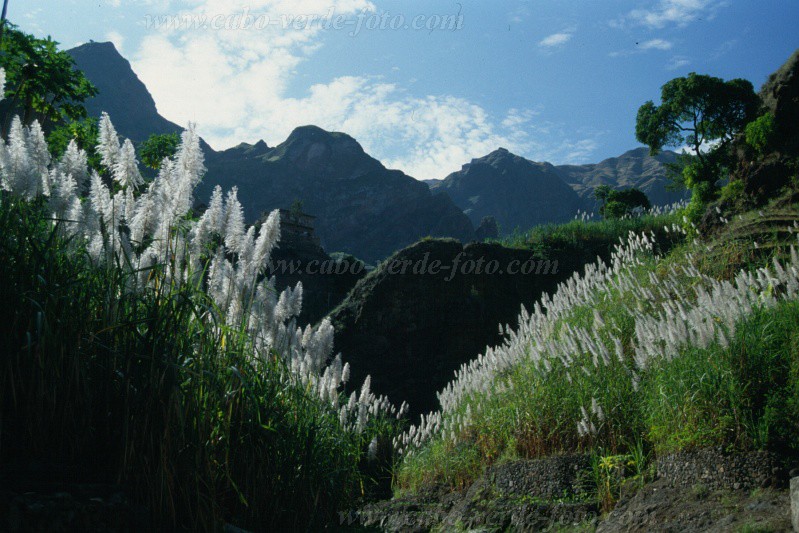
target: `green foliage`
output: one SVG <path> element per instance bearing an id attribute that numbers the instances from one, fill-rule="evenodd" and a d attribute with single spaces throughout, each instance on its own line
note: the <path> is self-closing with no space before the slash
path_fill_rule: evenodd
<path id="1" fill-rule="evenodd" d="M 720 198 L 723 202 L 730 203 L 735 203 L 742 199 L 744 195 L 744 182 L 739 179 L 735 179 L 728 182 L 720 191 Z"/>
<path id="2" fill-rule="evenodd" d="M 727 343 L 717 341 L 702 350 L 687 343 L 674 357 L 657 357 L 642 367 L 635 359 L 636 319 L 642 314 L 660 312 L 665 301 L 642 296 L 654 293 L 667 272 L 675 286 L 690 287 L 705 275 L 728 280 L 742 268 L 750 270 L 768 265 L 775 258 L 784 259 L 789 244 L 795 244 L 795 235 L 786 230 L 797 217 L 794 206 L 787 208 L 772 207 L 767 213 L 748 213 L 725 226 L 717 241 L 679 244 L 662 258 L 641 256 L 633 267 L 606 287 L 588 305 L 574 306 L 563 312 L 539 343 L 557 345 L 575 338 L 574 332 L 586 331 L 612 351 L 611 335 L 620 341 L 622 355 L 597 365 L 589 352 L 572 351 L 567 365 L 552 361 L 551 366 L 524 356 L 497 376 L 496 386 L 472 393 L 446 416 L 469 417 L 467 444 L 436 436 L 420 453 L 426 460 L 411 456 L 398 466 L 398 487 L 413 479 L 416 487 L 421 481 L 449 479 L 428 453 L 435 448 L 444 465 L 465 463 L 468 452 L 470 468 L 460 473 L 483 471 L 473 464 L 475 453 L 484 467 L 509 456 L 528 458 L 584 452 L 594 455 L 597 496 L 606 509 L 613 505 L 623 490 L 632 489 L 650 475 L 649 453 L 665 453 L 715 445 L 742 450 L 771 449 L 797 454 L 799 445 L 799 301 L 783 301 L 770 308 L 755 306 L 755 312 L 739 322 Z M 551 254 L 553 241 L 583 243 L 641 221 L 634 219 L 588 223 L 580 221 L 533 230 L 517 243 Z M 589 409 L 593 430 L 587 435 L 578 433 L 577 425 L 583 418 L 582 408 Z M 591 407 L 594 399 L 603 409 L 601 417 Z M 760 296 L 762 302 L 778 289 L 768 289 Z M 664 219 L 654 219 L 648 224 L 663 227 Z M 624 284 L 634 284 L 636 290 L 622 290 Z"/>
<path id="3" fill-rule="evenodd" d="M 38 463 L 74 466 L 94 482 L 124 483 L 137 501 L 150 511 L 153 530 L 220 531 L 223 520 L 253 530 L 315 530 L 352 505 L 372 484 L 366 473 L 368 443 L 375 437 L 390 441 L 392 428 L 388 420 L 375 420 L 360 434 L 341 428 L 336 411 L 318 399 L 286 368 L 279 353 L 256 359 L 245 330 L 214 321 L 218 313 L 209 297 L 192 285 L 166 283 L 162 266 L 156 265 L 146 275 L 163 281 L 142 292 L 128 290 L 140 273 L 113 267 L 97 268 L 49 222 L 43 204 L 28 204 L 0 194 L 0 285 L 0 421 L 0 467 Z"/>
<path id="4" fill-rule="evenodd" d="M 648 371 L 643 399 L 649 439 L 660 453 L 718 445 L 743 449 L 774 449 L 796 451 L 799 434 L 799 380 L 799 302 L 785 302 L 772 309 L 759 310 L 740 325 L 728 349 L 719 344 L 707 349 L 687 349 L 682 356 L 670 361 L 662 361 Z"/>
<path id="5" fill-rule="evenodd" d="M 601 185 L 595 191 L 594 196 L 600 203 L 599 213 L 606 219 L 616 219 L 631 215 L 636 209 L 647 210 L 651 208 L 651 204 L 645 193 L 636 187 L 618 190 L 614 190 L 606 185 Z"/>
<path id="6" fill-rule="evenodd" d="M 681 222 L 681 214 L 672 214 L 668 215 L 646 215 L 638 217 L 619 219 L 589 220 L 574 220 L 561 224 L 549 224 L 537 226 L 524 233 L 517 233 L 495 241 L 507 247 L 534 250 L 540 258 L 563 259 L 564 252 L 580 257 L 583 265 L 587 262 L 595 260 L 597 256 L 608 257 L 612 247 L 631 232 L 655 232 L 662 235 L 663 226 Z"/>
<path id="7" fill-rule="evenodd" d="M 67 52 L 58 49 L 58 43 L 50 38 L 40 39 L 20 31 L 12 24 L 6 23 L 0 54 L 0 66 L 6 70 L 6 98 L 0 105 L 4 136 L 7 131 L 13 116 L 19 114 L 25 125 L 37 120 L 46 128 L 59 122 L 80 120 L 87 115 L 82 103 L 87 99 L 97 94 L 97 90 L 83 74 L 75 68 L 74 61 Z"/>
<path id="8" fill-rule="evenodd" d="M 636 125 L 636 139 L 649 146 L 654 155 L 665 146 L 676 146 L 689 145 L 701 158 L 702 149 L 715 140 L 725 144 L 753 118 L 758 109 L 759 100 L 750 81 L 739 79 L 725 81 L 719 78 L 691 73 L 686 77 L 676 78 L 663 85 L 661 95 L 662 103 L 659 107 L 650 101 L 639 108 Z"/>
<path id="9" fill-rule="evenodd" d="M 160 169 L 162 162 L 165 158 L 170 158 L 175 154 L 180 143 L 180 136 L 176 133 L 171 133 L 167 134 L 152 134 L 146 140 L 141 143 L 137 149 L 141 162 L 148 167 L 155 170 Z"/>
<path id="10" fill-rule="evenodd" d="M 592 472 L 597 490 L 597 499 L 602 512 L 610 512 L 621 497 L 626 484 L 643 469 L 643 465 L 636 462 L 636 458 L 633 454 L 613 455 L 603 455 L 599 452 L 592 454 Z"/>
<path id="11" fill-rule="evenodd" d="M 99 172 L 105 172 L 104 168 L 101 164 L 101 159 L 97 152 L 96 148 L 98 143 L 98 121 L 94 118 L 85 118 L 85 119 L 64 123 L 57 126 L 51 131 L 47 137 L 47 142 L 51 155 L 55 158 L 60 158 L 64 153 L 70 141 L 74 139 L 79 148 L 83 149 L 87 154 L 89 166 L 93 169 Z"/>
<path id="12" fill-rule="evenodd" d="M 457 447 L 453 447 L 442 441 L 436 441 L 422 451 L 411 465 L 405 465 L 401 468 L 395 468 L 396 478 L 395 482 L 399 495 L 404 492 L 413 493 L 423 488 L 439 485 L 443 485 L 456 490 L 465 490 L 482 473 L 484 466 L 484 461 L 479 448 L 475 443 L 461 443 Z"/>
<path id="13" fill-rule="evenodd" d="M 660 107 L 650 100 L 639 108 L 636 121 L 636 139 L 650 147 L 650 152 L 654 155 L 666 146 L 675 147 L 687 145 L 694 153 L 692 160 L 682 173 L 682 181 L 688 189 L 692 190 L 697 210 L 716 194 L 716 183 L 721 177 L 729 158 L 728 147 L 735 134 L 743 130 L 755 117 L 761 103 L 750 82 L 741 78 L 725 81 L 719 78 L 691 73 L 687 77 L 675 78 L 662 86 Z"/>
<path id="14" fill-rule="evenodd" d="M 769 112 L 761 116 L 747 125 L 745 129 L 745 136 L 747 144 L 756 150 L 759 155 L 764 155 L 768 149 L 776 139 L 776 132 L 775 119 L 773 114 Z"/>

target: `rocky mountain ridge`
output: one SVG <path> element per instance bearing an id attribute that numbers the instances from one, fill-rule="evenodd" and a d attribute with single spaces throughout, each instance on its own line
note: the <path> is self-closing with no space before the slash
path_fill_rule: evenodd
<path id="1" fill-rule="evenodd" d="M 650 158 L 644 149 L 637 149 L 593 165 L 554 165 L 529 161 L 502 148 L 469 163 L 443 180 L 418 181 L 397 170 L 390 170 L 366 153 L 357 141 L 345 133 L 329 132 L 315 126 L 302 126 L 295 129 L 283 143 L 271 148 L 263 140 L 217 152 L 203 142 L 208 174 L 196 192 L 197 203 L 206 203 L 214 186 L 237 187 L 248 223 L 256 221 L 264 211 L 288 207 L 300 200 L 305 211 L 316 216 L 316 228 L 323 247 L 330 251 L 343 251 L 373 263 L 425 236 L 452 237 L 467 242 L 477 238 L 475 231 L 484 216 L 494 216 L 505 235 L 517 228 L 524 230 L 537 224 L 566 221 L 574 216 L 578 209 L 589 210 L 593 207 L 592 192 L 597 185 L 606 184 L 616 187 L 635 186 L 644 189 L 654 204 L 670 203 L 683 196 L 666 190 L 666 164 L 677 156 L 668 152 Z M 107 111 L 121 135 L 140 143 L 152 133 L 180 132 L 183 128 L 160 115 L 150 93 L 112 43 L 90 42 L 69 50 L 77 65 L 101 91 L 86 104 L 91 117 Z"/>
<path id="2" fill-rule="evenodd" d="M 368 261 L 376 261 L 425 236 L 453 237 L 466 241 L 473 239 L 474 229 L 468 219 L 447 196 L 432 194 L 426 185 L 397 170 L 390 170 L 364 152 L 355 139 L 343 133 L 328 132 L 314 125 L 296 128 L 285 142 L 271 149 L 262 141 L 252 145 L 245 143 L 219 153 L 204 144 L 208 173 L 195 195 L 199 203 L 207 201 L 215 184 L 227 189 L 237 186 L 247 222 L 255 222 L 264 211 L 288 207 L 296 201 L 302 202 L 304 210 L 317 217 L 317 230 L 324 248 L 353 254 Z M 144 140 L 152 133 L 168 133 L 180 131 L 180 127 L 158 114 L 153 98 L 133 71 L 129 62 L 120 55 L 112 43 L 90 42 L 69 51 L 78 66 L 99 89 L 99 95 L 86 103 L 90 116 L 98 116 L 103 111 L 108 112 L 120 134 L 137 142 Z"/>
<path id="3" fill-rule="evenodd" d="M 483 157 L 472 161 L 440 182 L 431 186 L 431 190 L 445 192 L 467 214 L 476 228 L 485 216 L 495 216 L 502 233 L 510 233 L 516 229 L 525 230 L 540 224 L 566 221 L 574 217 L 578 210 L 584 207 L 584 202 L 562 179 L 555 167 L 549 163 L 536 163 L 511 153 L 503 147 Z"/>

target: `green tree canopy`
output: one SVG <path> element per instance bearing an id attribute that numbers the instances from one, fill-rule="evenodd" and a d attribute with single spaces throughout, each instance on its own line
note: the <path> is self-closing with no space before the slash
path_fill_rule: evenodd
<path id="1" fill-rule="evenodd" d="M 653 156 L 665 146 L 677 147 L 686 145 L 701 156 L 710 144 L 725 145 L 752 120 L 756 118 L 760 103 L 751 83 L 743 79 L 734 79 L 726 82 L 719 78 L 692 73 L 685 77 L 673 79 L 662 87 L 662 104 L 658 107 L 651 101 L 646 102 L 638 111 L 636 127 L 636 138 L 649 147 Z"/>
<path id="2" fill-rule="evenodd" d="M 180 142 L 180 138 L 177 133 L 170 133 L 168 134 L 153 134 L 140 144 L 137 151 L 141 162 L 148 167 L 156 170 L 160 169 L 161 164 L 164 158 L 172 157 L 176 152 Z"/>
<path id="3" fill-rule="evenodd" d="M 101 173 L 105 172 L 101 164 L 101 159 L 96 149 L 98 142 L 98 124 L 97 119 L 91 118 L 84 118 L 86 119 L 64 123 L 57 126 L 50 132 L 47 138 L 49 150 L 54 158 L 60 158 L 65 152 L 70 141 L 75 140 L 78 147 L 86 151 L 88 158 L 88 163 L 91 168 Z"/>
<path id="4" fill-rule="evenodd" d="M 695 187 L 700 186 L 707 191 L 714 191 L 719 172 L 726 162 L 727 149 L 734 136 L 745 128 L 750 121 L 757 117 L 760 101 L 749 81 L 742 79 L 725 80 L 715 77 L 690 73 L 687 77 L 675 78 L 662 86 L 660 107 L 650 100 L 639 108 L 636 123 L 636 139 L 650 147 L 650 152 L 653 156 L 665 147 L 688 146 L 695 155 L 694 160 L 685 170 L 685 185 L 697 192 Z"/>
<path id="5" fill-rule="evenodd" d="M 644 192 L 637 188 L 630 188 L 618 190 L 613 190 L 609 185 L 601 185 L 595 189 L 594 196 L 600 203 L 599 213 L 606 219 L 617 218 L 632 214 L 638 209 L 645 210 L 651 208 L 651 204 L 648 198 Z"/>
<path id="6" fill-rule="evenodd" d="M 18 114 L 25 125 L 37 120 L 46 128 L 61 122 L 80 120 L 87 115 L 83 104 L 85 100 L 97 94 L 97 90 L 75 65 L 73 59 L 67 52 L 58 49 L 58 43 L 50 38 L 40 39 L 20 31 L 12 24 L 6 22 L 0 53 L 0 66 L 6 70 L 6 87 L 5 100 L 0 103 L 0 111 L 4 136 L 14 115 Z"/>

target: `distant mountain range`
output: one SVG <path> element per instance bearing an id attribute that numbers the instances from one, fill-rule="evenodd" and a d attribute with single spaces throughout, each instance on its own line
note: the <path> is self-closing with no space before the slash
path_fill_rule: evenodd
<path id="1" fill-rule="evenodd" d="M 594 165 L 562 166 L 532 162 L 501 149 L 468 164 L 445 179 L 419 181 L 397 170 L 390 170 L 366 153 L 355 139 L 343 133 L 329 132 L 311 125 L 295 128 L 287 140 L 272 149 L 262 141 L 217 152 L 203 142 L 208 172 L 196 195 L 199 202 L 206 202 L 215 184 L 227 189 L 237 185 L 248 222 L 255 222 L 264 211 L 288 207 L 296 201 L 302 202 L 303 210 L 317 217 L 317 232 L 326 250 L 348 252 L 369 262 L 379 260 L 425 236 L 453 237 L 466 242 L 473 239 L 482 216 L 493 215 L 505 233 L 539 224 L 571 219 L 579 209 L 593 208 L 592 190 L 603 183 L 616 187 L 639 186 L 655 204 L 671 203 L 683 196 L 666 190 L 666 164 L 677 156 L 669 151 L 652 159 L 643 147 Z M 92 117 L 107 111 L 120 134 L 138 143 L 153 133 L 181 132 L 182 128 L 161 116 L 150 93 L 112 43 L 91 42 L 69 50 L 79 69 L 99 88 L 99 94 L 85 105 Z"/>
<path id="2" fill-rule="evenodd" d="M 573 188 L 584 201 L 588 202 L 589 208 L 593 208 L 593 190 L 600 185 L 608 185 L 615 188 L 624 188 L 635 187 L 644 191 L 653 205 L 667 205 L 689 197 L 688 191 L 672 191 L 667 188 L 670 182 L 666 165 L 677 161 L 678 154 L 671 151 L 664 151 L 655 156 L 650 156 L 648 148 L 643 147 L 628 151 L 617 157 L 607 159 L 597 164 L 577 165 L 563 165 L 555 167 L 561 178 Z"/>
<path id="3" fill-rule="evenodd" d="M 199 202 L 207 201 L 214 186 L 220 184 L 225 190 L 237 185 L 247 221 L 254 222 L 265 211 L 288 207 L 298 200 L 302 202 L 304 211 L 316 216 L 317 232 L 326 250 L 347 252 L 372 263 L 426 236 L 454 237 L 466 241 L 473 239 L 474 230 L 468 218 L 446 195 L 433 195 L 426 185 L 399 171 L 386 169 L 380 162 L 366 154 L 358 143 L 346 134 L 328 132 L 314 126 L 298 127 L 283 144 L 271 149 L 262 140 L 252 146 L 246 143 L 219 153 L 204 145 L 208 173 L 195 194 Z M 112 43 L 91 42 L 70 50 L 76 64 L 99 89 L 99 94 L 85 105 L 92 117 L 108 111 L 118 133 L 137 142 L 146 139 L 150 134 L 180 131 L 180 127 L 159 115 L 151 95 Z"/>
<path id="4" fill-rule="evenodd" d="M 345 134 L 329 132 L 314 126 L 304 126 L 294 130 L 286 141 L 274 148 L 269 148 L 263 143 L 244 145 L 215 154 L 207 160 L 208 175 L 197 191 L 200 198 L 208 197 L 213 186 L 220 184 L 224 190 L 237 185 L 246 216 L 250 221 L 265 211 L 288 206 L 297 200 L 301 201 L 303 210 L 316 216 L 316 229 L 326 250 L 344 251 L 370 262 L 386 257 L 396 250 L 427 236 L 450 236 L 466 241 L 473 239 L 474 229 L 465 214 L 446 196 L 431 193 L 426 185 L 396 170 L 388 170 L 377 160 L 369 156 L 353 138 Z"/>
<path id="5" fill-rule="evenodd" d="M 597 164 L 554 166 L 548 163 L 533 162 L 513 154 L 502 148 L 484 157 L 474 160 L 443 180 L 424 180 L 432 190 L 446 192 L 467 215 L 476 227 L 485 215 L 494 215 L 504 235 L 518 228 L 524 230 L 538 224 L 564 221 L 572 218 L 578 209 L 590 212 L 598 209 L 592 193 L 599 185 L 608 185 L 614 188 L 636 187 L 644 191 L 654 205 L 667 205 L 688 197 L 687 191 L 672 191 L 667 188 L 669 183 L 667 164 L 676 162 L 678 156 L 675 152 L 665 151 L 653 157 L 647 148 L 642 147 L 627 152 L 618 157 L 607 159 Z"/>

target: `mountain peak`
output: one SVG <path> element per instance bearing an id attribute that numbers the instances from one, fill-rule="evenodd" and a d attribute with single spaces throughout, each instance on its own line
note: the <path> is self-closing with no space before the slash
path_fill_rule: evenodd
<path id="1" fill-rule="evenodd" d="M 270 154 L 270 159 L 285 158 L 302 170 L 325 174 L 334 167 L 341 169 L 345 167 L 349 169 L 346 174 L 351 177 L 355 175 L 382 168 L 382 164 L 365 153 L 360 144 L 353 138 L 346 134 L 338 132 L 331 132 L 314 125 L 308 125 L 295 128 L 286 140 L 275 148 Z"/>
<path id="2" fill-rule="evenodd" d="M 502 147 L 487 155 L 463 166 L 462 170 L 450 175 L 435 189 L 447 192 L 458 207 L 466 213 L 474 225 L 479 225 L 485 216 L 493 216 L 507 234 L 517 228 L 525 229 L 543 223 L 569 220 L 582 205 L 577 195 L 560 177 L 549 163 L 536 163 L 514 154 Z"/>
<path id="3" fill-rule="evenodd" d="M 127 60 L 119 53 L 112 41 L 100 42 L 91 40 L 88 42 L 77 46 L 68 51 L 72 55 L 86 53 L 92 53 L 96 57 L 103 55 L 107 56 L 109 58 L 127 62 Z"/>
<path id="4" fill-rule="evenodd" d="M 91 41 L 67 51 L 74 59 L 76 67 L 97 87 L 99 94 L 84 103 L 90 117 L 99 117 L 103 111 L 108 113 L 119 133 L 135 142 L 141 142 L 152 134 L 180 132 L 182 128 L 159 115 L 153 98 L 146 87 L 134 72 L 128 60 L 123 57 L 111 42 L 97 42 Z"/>
<path id="5" fill-rule="evenodd" d="M 299 142 L 321 142 L 326 144 L 341 143 L 349 143 L 359 145 L 355 139 L 345 133 L 328 131 L 316 125 L 303 125 L 295 128 L 284 142 L 288 143 Z"/>

